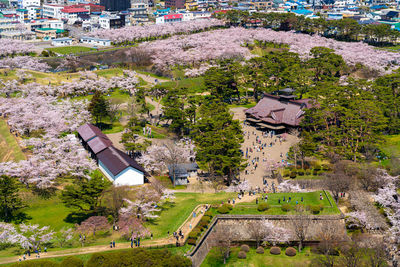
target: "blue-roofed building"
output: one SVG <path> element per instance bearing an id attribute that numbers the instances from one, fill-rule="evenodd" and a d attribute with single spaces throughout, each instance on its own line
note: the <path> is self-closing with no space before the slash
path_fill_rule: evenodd
<path id="1" fill-rule="evenodd" d="M 370 7 L 370 10 L 379 10 L 389 8 L 385 5 L 374 5 Z"/>
<path id="2" fill-rule="evenodd" d="M 90 37 L 81 37 L 80 40 L 81 43 L 90 44 L 90 45 L 99 46 L 111 46 L 111 41 L 109 39 L 105 39 Z"/>
<path id="3" fill-rule="evenodd" d="M 296 10 L 291 10 L 291 12 L 297 15 L 307 16 L 313 14 L 313 12 L 309 10 L 305 9 L 294 9 Z"/>
<path id="4" fill-rule="evenodd" d="M 168 15 L 170 12 L 170 8 L 165 8 L 167 9 L 160 9 L 156 10 L 153 14 L 157 17 L 160 16 Z"/>

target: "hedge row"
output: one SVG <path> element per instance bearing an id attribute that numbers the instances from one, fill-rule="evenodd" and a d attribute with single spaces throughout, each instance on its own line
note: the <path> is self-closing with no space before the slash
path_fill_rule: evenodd
<path id="1" fill-rule="evenodd" d="M 199 222 L 188 235 L 187 244 L 191 245 L 195 245 L 198 239 L 203 231 L 208 228 L 208 226 L 211 221 L 213 216 L 211 212 L 209 211 L 207 211 L 203 216 Z"/>

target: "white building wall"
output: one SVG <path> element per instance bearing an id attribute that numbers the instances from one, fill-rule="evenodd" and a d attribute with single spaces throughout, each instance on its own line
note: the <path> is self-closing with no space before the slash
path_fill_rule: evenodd
<path id="1" fill-rule="evenodd" d="M 114 184 L 119 185 L 140 185 L 144 184 L 144 174 L 141 172 L 131 167 L 129 167 L 116 176 L 116 180 L 115 178 Z"/>

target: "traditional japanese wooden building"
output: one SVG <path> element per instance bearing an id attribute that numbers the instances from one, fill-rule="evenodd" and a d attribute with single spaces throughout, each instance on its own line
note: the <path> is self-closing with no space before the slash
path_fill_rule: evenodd
<path id="1" fill-rule="evenodd" d="M 246 117 L 246 121 L 255 126 L 263 130 L 274 131 L 278 133 L 285 132 L 293 128 L 297 128 L 299 126 L 300 122 L 304 115 L 305 109 L 311 107 L 310 99 L 305 99 L 295 100 L 296 96 L 293 94 L 293 90 L 289 88 L 278 91 L 278 95 L 264 94 L 263 98 L 254 107 L 250 108 L 245 111 Z"/>

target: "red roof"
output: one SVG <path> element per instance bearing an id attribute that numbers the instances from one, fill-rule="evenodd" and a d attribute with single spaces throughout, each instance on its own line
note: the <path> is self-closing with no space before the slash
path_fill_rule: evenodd
<path id="1" fill-rule="evenodd" d="M 181 14 L 170 14 L 168 15 L 164 15 L 164 19 L 176 19 L 183 18 L 183 15 Z"/>
<path id="2" fill-rule="evenodd" d="M 66 13 L 81 13 L 88 12 L 88 10 L 84 8 L 77 8 L 65 7 L 65 8 L 61 10 L 61 12 Z"/>
<path id="3" fill-rule="evenodd" d="M 213 12 L 215 13 L 227 13 L 227 10 L 217 10 L 215 11 Z"/>

